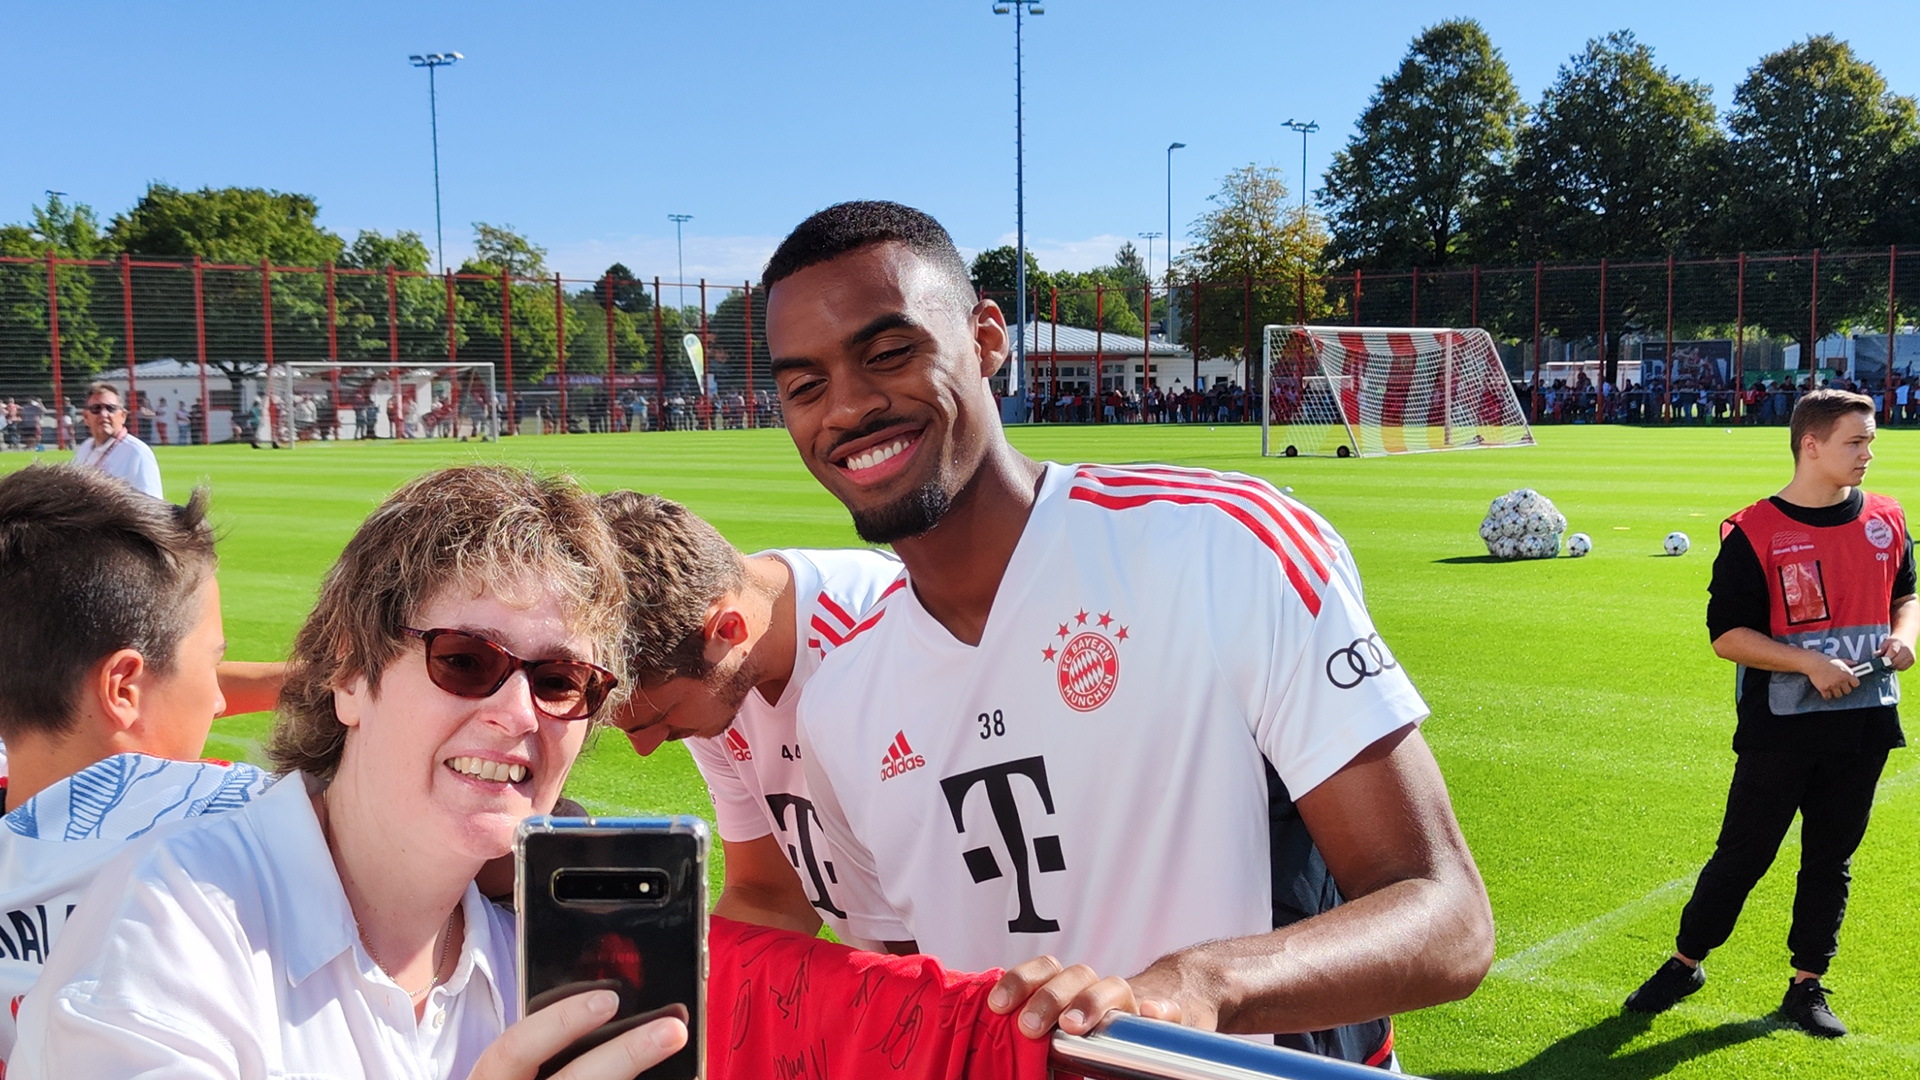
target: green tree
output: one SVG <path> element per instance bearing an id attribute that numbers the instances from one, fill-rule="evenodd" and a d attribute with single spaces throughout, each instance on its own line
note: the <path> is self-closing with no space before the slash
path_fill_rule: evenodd
<path id="1" fill-rule="evenodd" d="M 1915 100 L 1891 93 L 1881 73 L 1833 36 L 1821 34 L 1762 58 L 1736 90 L 1729 118 L 1732 164 L 1729 227 L 1737 246 L 1748 250 L 1830 248 L 1859 243 L 1866 239 L 1881 205 L 1883 183 L 1917 135 Z"/>
<path id="2" fill-rule="evenodd" d="M 545 264 L 546 250 L 514 231 L 511 225 L 497 226 L 477 221 L 474 225 L 475 235 L 475 254 L 472 261 L 488 264 L 496 270 L 504 270 L 516 277 L 545 277 L 549 273 Z"/>
<path id="3" fill-rule="evenodd" d="M 1470 244 L 1464 227 L 1480 186 L 1510 148 L 1523 107 L 1505 63 L 1483 28 L 1472 19 L 1453 19 L 1428 28 L 1415 39 L 1397 71 L 1382 81 L 1356 124 L 1355 134 L 1336 156 L 1318 193 L 1333 221 L 1329 256 L 1340 265 L 1365 268 L 1448 265 Z"/>
<path id="4" fill-rule="evenodd" d="M 189 192 L 158 183 L 151 185 L 133 207 L 114 218 L 108 233 L 112 246 L 135 256 L 190 261 L 195 257 L 231 268 L 207 268 L 200 277 L 208 363 L 227 375 L 237 403 L 240 384 L 267 356 L 265 301 L 258 266 L 263 260 L 275 266 L 312 268 L 335 262 L 346 250 L 342 238 L 317 224 L 318 202 L 311 196 L 254 188 L 206 188 Z M 272 339 L 274 359 L 324 359 L 327 355 L 325 290 L 322 275 L 307 273 L 272 274 Z M 138 328 L 141 354 L 192 358 L 198 351 L 196 328 L 192 319 L 177 319 Z M 170 273 L 136 282 L 136 304 L 146 310 L 193 311 L 193 280 L 186 273 Z"/>
<path id="5" fill-rule="evenodd" d="M 1287 206 L 1287 188 L 1278 170 L 1251 164 L 1231 171 L 1210 200 L 1216 205 L 1193 224 L 1195 242 L 1175 261 L 1174 274 L 1178 282 L 1202 282 L 1199 310 L 1201 351 L 1207 355 L 1242 355 L 1250 344 L 1258 352 L 1258 328 L 1268 323 L 1294 322 L 1302 312 L 1311 320 L 1329 313 L 1319 273 L 1329 238 L 1316 217 Z"/>
<path id="6" fill-rule="evenodd" d="M 0 372 L 37 381 L 52 372 L 47 270 L 43 262 L 0 265 L 0 342 L 8 343 L 5 352 L 0 354 Z M 110 304 L 95 312 L 95 294 L 103 284 L 96 280 L 105 272 L 90 267 L 62 266 L 56 269 L 62 367 L 67 380 L 97 372 L 109 361 L 119 341 L 121 317 Z M 28 223 L 0 226 L 0 255 L 41 259 L 50 252 L 58 259 L 94 259 L 109 252 L 95 212 L 86 203 L 66 203 L 59 195 L 50 193 L 45 204 L 35 207 Z"/>
<path id="7" fill-rule="evenodd" d="M 1018 254 L 1014 246 L 1005 245 L 979 253 L 970 264 L 970 276 L 976 292 L 984 297 L 994 299 L 1007 309 L 1010 321 L 1012 316 L 1012 299 L 1018 292 Z M 1025 252 L 1028 286 L 1030 290 L 1038 288 L 1038 283 L 1043 276 L 1039 262 L 1031 250 Z"/>
<path id="8" fill-rule="evenodd" d="M 1833 36 L 1821 34 L 1762 58 L 1736 90 L 1728 120 L 1731 136 L 1729 212 L 1724 216 L 1727 248 L 1794 250 L 1855 246 L 1876 239 L 1876 220 L 1885 210 L 1886 185 L 1920 132 L 1914 99 L 1892 93 L 1878 70 Z M 1884 323 L 1884 272 L 1875 266 L 1832 261 L 1821 268 L 1817 326 L 1811 320 L 1812 259 L 1750 265 L 1746 292 L 1748 323 L 1803 342 L 1869 316 L 1872 324 Z"/>
<path id="9" fill-rule="evenodd" d="M 338 264 L 347 274 L 336 274 L 336 331 L 341 341 L 342 359 L 387 359 L 393 355 L 389 343 L 389 314 L 386 291 L 387 268 L 394 270 L 393 327 L 401 360 L 415 361 L 445 358 L 447 351 L 445 281 L 428 271 L 432 254 L 420 235 L 407 229 L 390 235 L 363 229 L 343 253 Z M 456 347 L 470 338 L 463 315 L 470 309 L 456 297 Z"/>
<path id="10" fill-rule="evenodd" d="M 1524 260 L 1646 257 L 1681 250 L 1711 215 L 1718 179 L 1714 165 L 1724 149 L 1707 85 L 1676 78 L 1655 62 L 1652 50 L 1624 30 L 1591 40 L 1559 73 L 1519 136 L 1510 171 L 1496 182 L 1502 197 L 1484 209 L 1485 252 Z"/>

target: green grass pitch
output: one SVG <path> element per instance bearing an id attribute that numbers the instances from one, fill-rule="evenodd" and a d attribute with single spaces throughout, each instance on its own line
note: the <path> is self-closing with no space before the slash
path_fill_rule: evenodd
<path id="1" fill-rule="evenodd" d="M 1872 827 L 1859 854 L 1841 953 L 1831 973 L 1836 1008 L 1856 1034 L 1830 1045 L 1766 1023 L 1787 978 L 1785 939 L 1798 849 L 1794 836 L 1751 900 L 1734 939 L 1709 962 L 1709 986 L 1672 1013 L 1650 1020 L 1622 1017 L 1618 1003 L 1670 950 L 1678 912 L 1718 827 L 1730 766 L 1732 668 L 1711 656 L 1704 628 L 1705 590 L 1721 517 L 1782 485 L 1789 471 L 1784 430 L 1546 428 L 1537 448 L 1357 461 L 1259 459 L 1257 431 L 1241 427 L 1018 428 L 1012 441 L 1034 457 L 1115 462 L 1154 460 L 1252 472 L 1289 486 L 1344 533 L 1361 565 L 1375 619 L 1434 710 L 1426 728 L 1490 891 L 1499 930 L 1498 962 L 1470 1000 L 1401 1018 L 1399 1044 L 1407 1068 L 1427 1075 L 1595 1078 L 1908 1075 L 1920 1074 L 1920 1016 L 1912 973 L 1920 969 L 1920 907 L 1911 900 L 1920 870 L 1920 770 L 1905 750 L 1892 756 Z M 524 438 L 484 447 L 442 443 L 324 445 L 277 453 L 234 447 L 161 449 L 170 496 L 210 483 L 220 530 L 225 621 L 234 659 L 282 657 L 329 562 L 375 502 L 405 478 L 442 463 L 494 458 L 573 472 L 597 490 L 629 486 L 683 500 L 743 548 L 856 544 L 843 510 L 806 474 L 784 432 L 764 431 Z M 641 762 L 619 737 L 598 737 L 576 768 L 569 790 L 594 810 L 712 813 L 686 751 L 674 745 Z M 1491 565 L 1474 532 L 1490 498 L 1521 485 L 1543 490 L 1596 545 L 1587 559 Z M 1886 434 L 1869 486 L 1920 506 L 1920 434 Z M 256 759 L 267 718 L 243 717 L 218 722 L 208 754 Z M 1694 552 L 1679 559 L 1660 556 L 1661 537 L 1676 527 L 1692 535 Z M 0 470 L 25 465 L 27 454 L 6 454 Z"/>

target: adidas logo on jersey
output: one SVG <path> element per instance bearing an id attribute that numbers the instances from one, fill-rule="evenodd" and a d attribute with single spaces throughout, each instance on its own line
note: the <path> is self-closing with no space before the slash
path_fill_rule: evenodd
<path id="1" fill-rule="evenodd" d="M 882 758 L 881 781 L 885 781 L 926 765 L 925 757 L 913 752 L 902 731 L 897 733 L 895 738 Z"/>
<path id="2" fill-rule="evenodd" d="M 743 762 L 752 761 L 752 753 L 748 742 L 738 730 L 729 728 L 725 736 L 725 743 L 727 750 L 734 760 Z"/>

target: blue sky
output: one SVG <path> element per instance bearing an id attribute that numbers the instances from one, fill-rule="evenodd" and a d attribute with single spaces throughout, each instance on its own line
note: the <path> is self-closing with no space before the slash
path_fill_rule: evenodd
<path id="1" fill-rule="evenodd" d="M 752 277 L 783 233 L 813 209 L 850 197 L 896 198 L 934 212 L 970 252 L 1013 238 L 1013 24 L 983 0 L 893 0 L 571 3 L 526 2 L 104 3 L 91 0 L 0 0 L 0 68 L 8 73 L 10 123 L 0 141 L 0 220 L 20 220 L 49 188 L 110 213 L 130 205 L 152 179 L 180 186 L 257 185 L 314 194 L 333 230 L 414 228 L 433 241 L 426 74 L 406 65 L 408 53 L 458 49 L 468 59 L 439 76 L 441 156 L 449 261 L 469 250 L 472 221 L 512 224 L 548 249 L 554 267 L 587 278 L 618 258 L 643 276 L 674 276 L 673 212 L 687 213 L 686 276 L 727 282 Z M 1422 27 L 1455 14 L 1486 25 L 1530 102 L 1589 36 L 1630 27 L 1672 71 L 1712 84 L 1720 106 L 1758 56 L 1816 32 L 1843 36 L 1902 93 L 1920 93 L 1920 4 L 1910 0 L 1558 3 L 1260 3 L 1245 1 L 1058 0 L 1027 24 L 1026 164 L 1028 241 L 1046 267 L 1084 268 L 1106 261 L 1123 238 L 1166 227 L 1166 144 L 1177 139 L 1172 188 L 1175 231 L 1183 234 L 1227 169 L 1250 162 L 1279 165 L 1297 186 L 1301 143 L 1282 120 L 1318 120 L 1307 163 L 1313 186 L 1373 90 Z"/>

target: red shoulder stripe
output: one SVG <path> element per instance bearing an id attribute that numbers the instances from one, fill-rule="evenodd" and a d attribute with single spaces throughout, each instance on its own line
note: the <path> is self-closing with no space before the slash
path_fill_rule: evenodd
<path id="1" fill-rule="evenodd" d="M 854 627 L 846 633 L 841 644 L 851 641 L 880 622 L 885 613 L 885 608 L 880 608 L 858 625 Z"/>
<path id="2" fill-rule="evenodd" d="M 1334 557 L 1332 549 L 1313 522 L 1297 505 L 1258 481 L 1235 480 L 1201 470 L 1179 470 L 1169 466 L 1138 470 L 1134 476 L 1125 471 L 1081 471 L 1077 478 L 1115 488 L 1150 486 L 1215 493 L 1243 498 L 1259 507 L 1287 537 L 1323 582 L 1328 579 Z M 1187 481 L 1165 479 L 1172 476 L 1189 477 Z"/>
<path id="3" fill-rule="evenodd" d="M 880 600 L 884 599 L 899 590 L 907 584 L 907 576 L 903 572 L 877 597 L 875 603 L 877 604 Z"/>
<path id="4" fill-rule="evenodd" d="M 1317 588 L 1283 547 L 1277 536 L 1253 514 L 1240 505 L 1225 499 L 1198 494 L 1188 494 L 1168 492 L 1123 496 L 1089 487 L 1075 486 L 1069 493 L 1069 499 L 1088 502 L 1106 509 L 1121 510 L 1158 502 L 1191 505 L 1213 506 L 1246 526 L 1277 558 L 1294 590 L 1312 615 L 1317 616 L 1321 606 Z"/>
<path id="5" fill-rule="evenodd" d="M 844 643 L 848 639 L 842 632 L 816 614 L 810 620 L 811 627 L 820 634 L 822 638 L 836 647 Z"/>
<path id="6" fill-rule="evenodd" d="M 857 621 L 850 615 L 823 590 L 815 600 L 818 605 L 836 618 L 846 627 L 851 627 Z"/>

